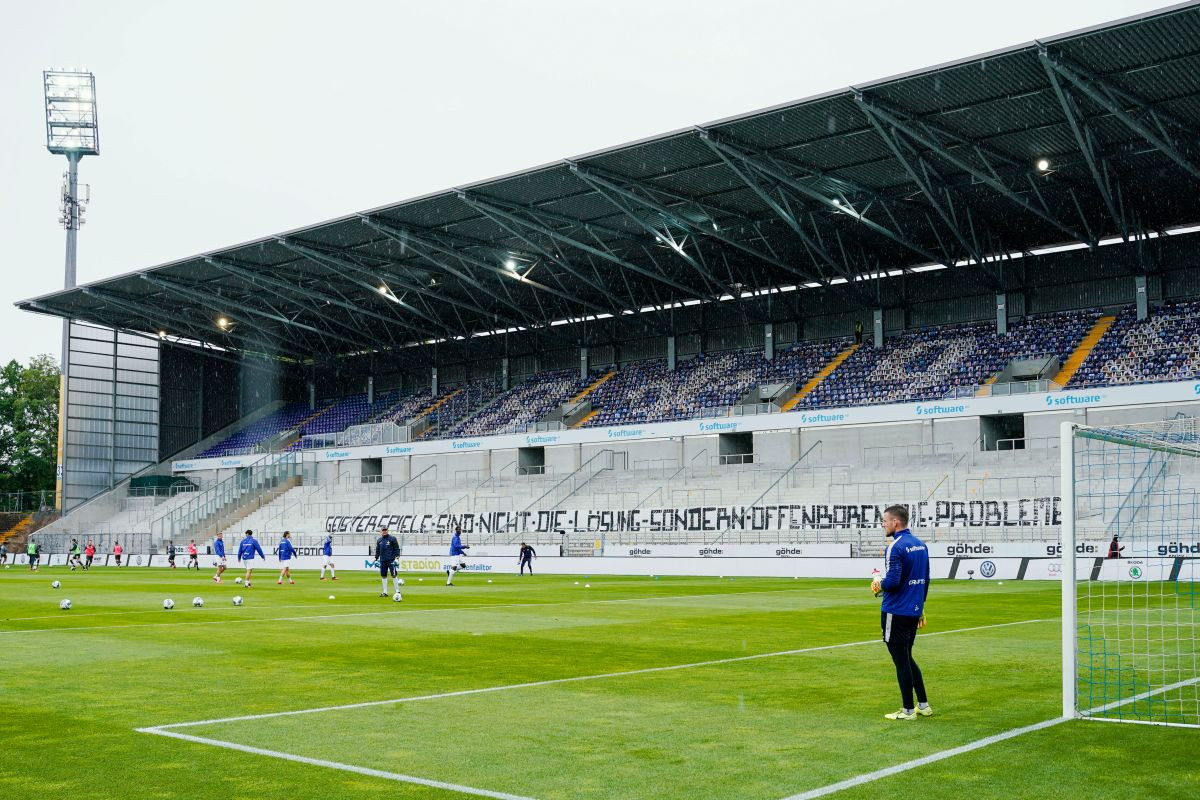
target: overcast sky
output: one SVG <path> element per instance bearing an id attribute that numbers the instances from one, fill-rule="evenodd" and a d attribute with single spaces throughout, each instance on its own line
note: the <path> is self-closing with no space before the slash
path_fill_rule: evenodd
<path id="1" fill-rule="evenodd" d="M 332 2 L 328 1 L 91 2 L 14 0 L 0 14 L 0 238 L 0 361 L 59 351 L 60 323 L 15 309 L 11 303 L 62 288 L 64 236 L 56 218 L 65 159 L 46 152 L 41 70 L 77 66 L 96 74 L 102 154 L 81 162 L 81 182 L 91 184 L 92 199 L 79 240 L 78 281 L 84 283 L 395 201 L 653 135 L 1151 10 L 1164 3 L 1123 0 L 970 2 L 966 0 L 863 0 L 843 4 L 808 0 L 607 0 L 585 3 L 568 0 Z"/>

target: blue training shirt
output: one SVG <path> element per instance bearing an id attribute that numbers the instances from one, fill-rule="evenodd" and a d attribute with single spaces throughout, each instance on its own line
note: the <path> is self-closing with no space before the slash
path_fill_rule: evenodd
<path id="1" fill-rule="evenodd" d="M 214 539 L 213 548 L 215 554 L 220 558 L 224 558 L 226 554 L 223 539 Z"/>
<path id="2" fill-rule="evenodd" d="M 332 536 L 327 536 L 323 544 L 321 549 L 322 555 L 327 556 L 332 556 Z"/>
<path id="3" fill-rule="evenodd" d="M 462 545 L 460 536 L 456 533 L 453 537 L 451 542 L 449 556 L 465 555 L 465 551 Z"/>
<path id="4" fill-rule="evenodd" d="M 265 559 L 265 555 L 260 545 L 255 538 L 251 536 L 242 540 L 239 546 L 238 555 L 238 560 L 243 561 L 248 561 L 253 560 L 255 553 L 261 558 Z"/>
<path id="5" fill-rule="evenodd" d="M 280 561 L 290 560 L 296 553 L 296 549 L 290 539 L 282 539 L 278 548 L 278 556 Z"/>
<path id="6" fill-rule="evenodd" d="M 887 551 L 885 574 L 881 582 L 883 592 L 882 611 L 901 616 L 918 617 L 922 615 L 929 588 L 929 560 L 927 546 L 908 529 L 896 533 Z"/>

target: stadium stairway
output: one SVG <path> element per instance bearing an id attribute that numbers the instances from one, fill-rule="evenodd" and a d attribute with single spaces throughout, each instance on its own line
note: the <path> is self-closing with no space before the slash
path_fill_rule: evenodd
<path id="1" fill-rule="evenodd" d="M 988 397 L 991 393 L 990 386 L 995 383 L 999 375 L 999 372 L 986 380 L 976 391 L 975 396 L 978 397 Z"/>
<path id="2" fill-rule="evenodd" d="M 1107 315 L 1099 318 L 1088 333 L 1082 340 L 1053 379 L 1057 383 L 1062 387 L 1066 387 L 1092 351 L 1115 322 L 1116 317 L 1112 315 Z"/>
<path id="3" fill-rule="evenodd" d="M 600 413 L 600 409 L 592 409 L 583 417 L 572 425 L 571 428 L 575 429 L 583 427 L 594 417 Z"/>
<path id="4" fill-rule="evenodd" d="M 602 385 L 613 378 L 617 373 L 615 369 L 598 378 L 577 394 L 569 400 L 572 403 L 576 403 L 582 400 Z"/>
<path id="5" fill-rule="evenodd" d="M 32 524 L 34 515 L 32 513 L 22 514 L 6 514 L 0 515 L 0 524 L 6 524 L 6 526 L 0 533 L 0 547 L 4 546 L 10 539 L 14 539 L 18 537 L 28 529 Z"/>
<path id="6" fill-rule="evenodd" d="M 433 412 L 451 400 L 464 390 L 460 387 L 448 393 L 425 408 L 416 417 L 424 417 Z M 423 439 L 433 428 L 431 427 L 421 432 L 416 438 Z"/>
<path id="7" fill-rule="evenodd" d="M 836 356 L 805 384 L 801 388 L 792 398 L 787 401 L 781 409 L 782 412 L 791 411 L 802 399 L 813 391 L 845 361 L 857 351 L 861 345 L 854 344 L 844 350 Z"/>

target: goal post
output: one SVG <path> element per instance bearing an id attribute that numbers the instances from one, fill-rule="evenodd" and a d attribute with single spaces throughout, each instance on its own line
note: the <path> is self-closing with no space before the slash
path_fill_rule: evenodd
<path id="1" fill-rule="evenodd" d="M 1182 416 L 1161 422 L 1093 427 L 1064 422 L 1060 430 L 1061 502 L 1062 707 L 1064 717 L 1200 727 L 1200 607 L 1196 583 L 1200 576 L 1200 419 Z"/>

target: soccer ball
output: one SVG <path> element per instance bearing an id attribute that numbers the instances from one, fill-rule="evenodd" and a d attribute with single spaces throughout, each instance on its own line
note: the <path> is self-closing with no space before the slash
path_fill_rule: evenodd
<path id="1" fill-rule="evenodd" d="M 172 599 L 168 598 L 163 600 L 163 608 L 166 610 L 170 610 L 174 608 L 174 603 Z"/>
<path id="2" fill-rule="evenodd" d="M 399 578 L 398 581 L 399 585 L 403 586 L 406 585 L 404 580 L 403 578 Z"/>
<path id="3" fill-rule="evenodd" d="M 70 610 L 72 607 L 72 603 L 70 599 L 62 599 L 59 604 L 59 608 L 62 610 Z"/>
<path id="4" fill-rule="evenodd" d="M 232 598 L 233 605 L 237 606 L 241 606 L 243 603 L 243 598 L 240 596 L 236 596 Z"/>
<path id="5" fill-rule="evenodd" d="M 197 608 L 203 607 L 204 602 L 201 597 L 195 597 L 192 602 L 193 606 Z"/>
<path id="6" fill-rule="evenodd" d="M 335 598 L 335 596 L 334 595 L 330 595 L 328 599 L 330 600 L 334 600 Z"/>
<path id="7" fill-rule="evenodd" d="M 401 602 L 403 599 L 401 592 L 397 592 L 393 595 L 392 599 L 396 602 Z"/>
<path id="8" fill-rule="evenodd" d="M 53 589 L 57 589 L 61 587 L 60 581 L 56 580 L 54 581 L 53 581 L 51 585 Z"/>
<path id="9" fill-rule="evenodd" d="M 242 579 L 241 577 L 237 577 L 236 579 L 235 577 L 235 584 L 241 585 L 240 584 L 242 583 Z"/>

